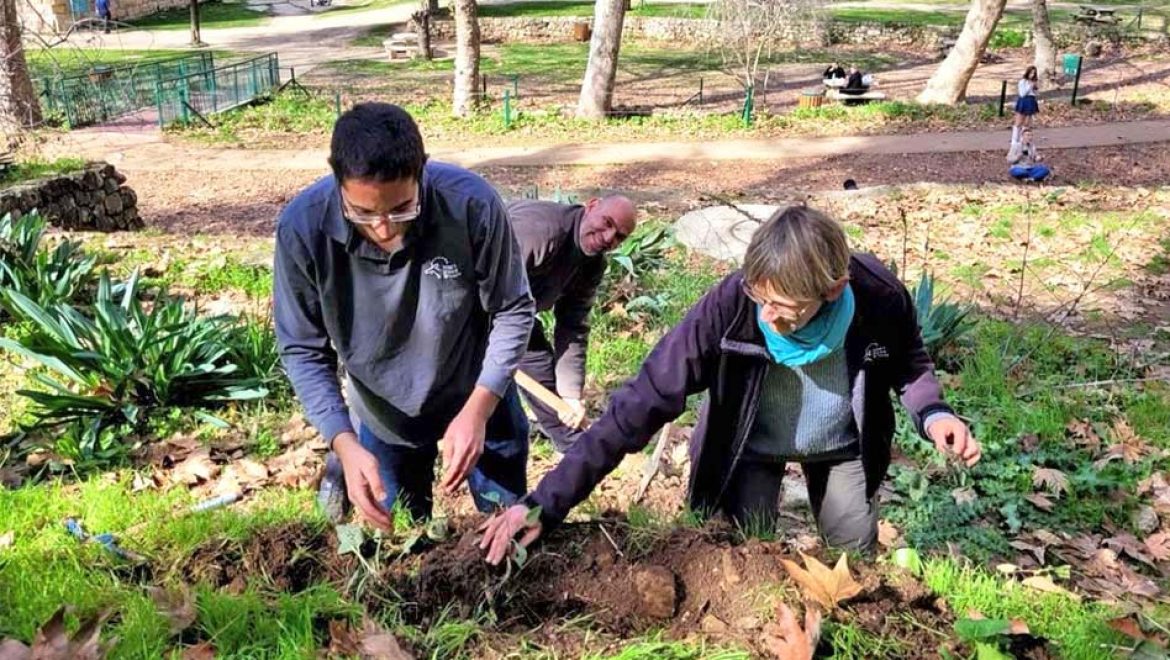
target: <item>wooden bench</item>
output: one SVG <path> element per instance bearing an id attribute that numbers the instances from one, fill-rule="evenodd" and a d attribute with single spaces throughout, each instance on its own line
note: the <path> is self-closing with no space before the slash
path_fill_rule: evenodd
<path id="1" fill-rule="evenodd" d="M 854 94 L 844 93 L 840 90 L 836 89 L 829 89 L 826 93 L 827 98 L 843 102 L 857 101 L 859 103 L 865 103 L 886 100 L 886 96 L 883 92 L 869 91 L 859 94 Z"/>
<path id="2" fill-rule="evenodd" d="M 1116 9 L 1083 5 L 1079 7 L 1081 12 L 1073 17 L 1075 22 L 1091 23 L 1096 24 L 1116 24 L 1120 22 L 1120 18 L 1116 13 Z"/>
<path id="3" fill-rule="evenodd" d="M 396 60 L 400 54 L 407 59 L 413 58 L 418 53 L 418 39 L 416 34 L 407 32 L 408 33 L 394 33 L 387 39 L 383 41 L 383 45 L 390 60 Z"/>
<path id="4" fill-rule="evenodd" d="M 0 154 L 0 172 L 4 172 L 16 165 L 16 157 L 14 152 L 4 152 Z"/>

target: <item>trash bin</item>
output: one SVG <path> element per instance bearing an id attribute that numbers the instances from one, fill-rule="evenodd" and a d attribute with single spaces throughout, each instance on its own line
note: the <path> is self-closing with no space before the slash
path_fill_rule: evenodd
<path id="1" fill-rule="evenodd" d="M 585 22 L 577 22 L 573 24 L 573 33 L 575 41 L 580 42 L 588 42 L 591 38 L 591 28 L 589 23 Z"/>
<path id="2" fill-rule="evenodd" d="M 825 98 L 825 90 L 818 88 L 810 88 L 802 91 L 798 104 L 798 108 L 813 108 L 822 106 Z"/>
<path id="3" fill-rule="evenodd" d="M 1082 56 L 1078 54 L 1063 54 L 1063 74 L 1067 76 L 1075 76 Z"/>

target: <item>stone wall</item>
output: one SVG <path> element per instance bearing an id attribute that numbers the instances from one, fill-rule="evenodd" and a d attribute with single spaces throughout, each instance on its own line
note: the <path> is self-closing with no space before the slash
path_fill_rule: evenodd
<path id="1" fill-rule="evenodd" d="M 940 47 L 945 38 L 957 36 L 959 29 L 943 26 L 891 24 L 893 23 L 832 21 L 828 27 L 830 43 L 871 46 L 875 48 L 892 47 L 904 47 L 934 49 Z"/>
<path id="2" fill-rule="evenodd" d="M 0 190 L 0 215 L 11 213 L 19 216 L 36 209 L 54 226 L 74 230 L 112 231 L 143 228 L 143 223 L 138 213 L 136 192 L 124 185 L 126 177 L 109 164 L 98 162 L 88 165 L 85 169 L 53 177 L 24 182 Z"/>
<path id="3" fill-rule="evenodd" d="M 96 16 L 94 0 L 87 0 L 87 9 L 84 13 L 75 15 L 71 10 L 70 0 L 20 0 L 17 4 L 19 17 L 24 31 L 44 34 L 64 32 L 77 21 Z M 128 21 L 169 9 L 190 7 L 189 0 L 110 0 L 110 10 L 113 18 L 117 21 Z"/>
<path id="4" fill-rule="evenodd" d="M 481 40 L 486 43 L 561 43 L 574 41 L 574 27 L 581 23 L 592 25 L 593 17 L 487 17 L 480 19 Z M 708 47 L 716 44 L 718 39 L 715 21 L 701 19 L 627 16 L 623 22 L 623 39 L 628 39 L 691 47 Z M 787 26 L 776 38 L 773 45 L 777 47 L 813 47 L 825 45 L 829 32 L 821 23 L 794 23 Z M 437 39 L 454 39 L 454 23 L 448 19 L 433 23 Z"/>

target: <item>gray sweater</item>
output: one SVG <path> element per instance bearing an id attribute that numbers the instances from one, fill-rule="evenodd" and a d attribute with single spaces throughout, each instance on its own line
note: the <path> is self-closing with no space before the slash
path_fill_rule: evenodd
<path id="1" fill-rule="evenodd" d="M 352 402 L 358 417 L 385 441 L 418 446 L 441 439 L 445 424 L 459 409 L 477 384 L 502 397 L 527 344 L 535 312 L 523 263 L 501 199 L 482 178 L 460 167 L 430 162 L 422 177 L 422 210 L 397 252 L 390 254 L 364 239 L 341 215 L 336 180 L 327 176 L 301 193 L 286 207 L 278 221 L 274 273 L 274 309 L 276 333 L 284 366 L 308 417 L 327 441 L 353 428 L 337 375 L 339 357 L 348 374 Z"/>
<path id="2" fill-rule="evenodd" d="M 849 378 L 843 350 L 838 350 L 818 362 L 795 368 L 770 363 L 765 376 L 758 410 L 749 437 L 749 450 L 755 456 L 791 460 L 822 459 L 838 457 L 853 449 L 859 437 L 852 409 Z"/>
<path id="3" fill-rule="evenodd" d="M 557 391 L 561 396 L 580 399 L 583 390 L 588 337 L 590 332 L 589 317 L 596 293 L 606 270 L 607 262 L 604 255 L 589 256 L 582 251 L 578 243 L 580 226 L 585 209 L 580 205 L 568 205 L 539 200 L 517 200 L 508 204 L 508 214 L 522 253 L 537 311 L 553 310 L 555 321 L 553 344 L 554 348 Z"/>

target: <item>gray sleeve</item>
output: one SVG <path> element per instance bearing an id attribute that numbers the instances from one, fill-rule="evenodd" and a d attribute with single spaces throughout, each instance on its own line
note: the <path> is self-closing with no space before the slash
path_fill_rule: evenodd
<path id="1" fill-rule="evenodd" d="M 275 328 L 281 359 L 298 399 L 305 409 L 307 417 L 327 442 L 331 442 L 339 434 L 353 429 L 337 376 L 338 360 L 324 325 L 317 289 L 309 272 L 311 265 L 308 251 L 295 231 L 281 224 L 278 228 L 275 251 L 273 297 Z"/>
<path id="2" fill-rule="evenodd" d="M 601 258 L 590 270 L 581 272 L 571 286 L 554 305 L 555 328 L 554 333 L 555 368 L 557 391 L 562 397 L 580 400 L 584 387 L 588 338 L 590 331 L 589 317 L 597 291 L 606 269 L 607 261 Z"/>
<path id="3" fill-rule="evenodd" d="M 503 396 L 526 349 L 534 320 L 535 304 L 531 295 L 522 255 L 501 200 L 494 192 L 491 199 L 482 201 L 481 211 L 472 219 L 476 225 L 472 232 L 476 277 L 482 306 L 489 315 L 491 325 L 485 357 L 477 384 L 485 387 L 498 396 Z"/>

